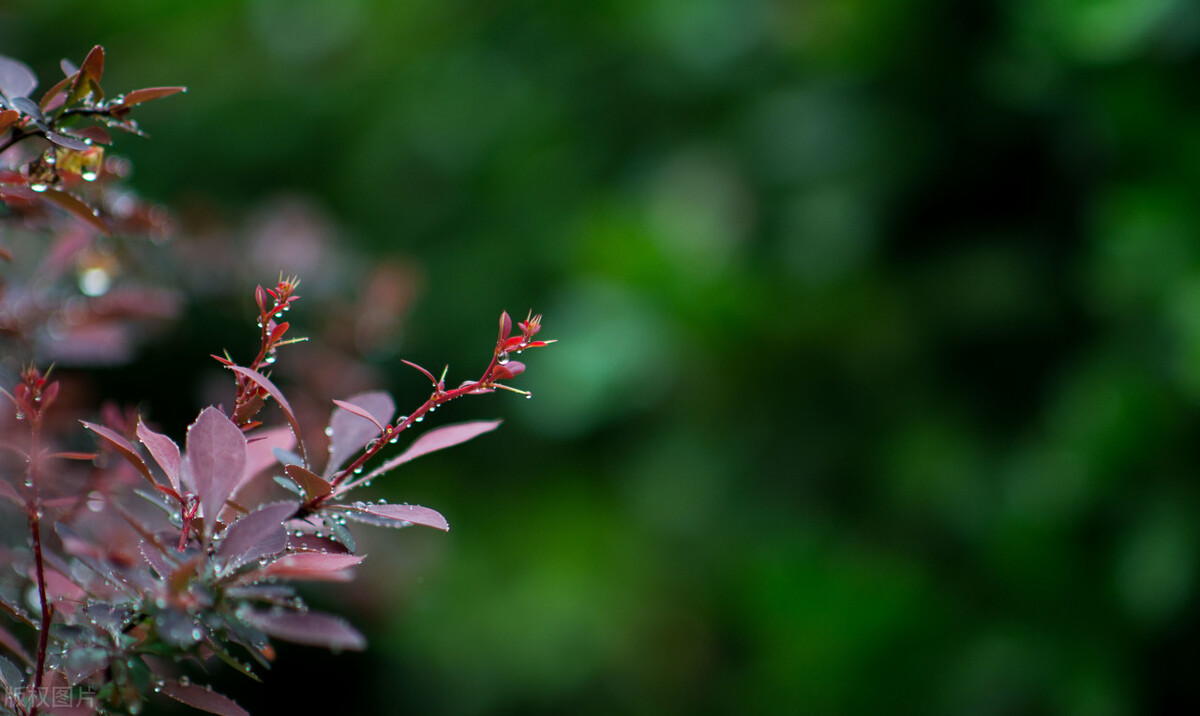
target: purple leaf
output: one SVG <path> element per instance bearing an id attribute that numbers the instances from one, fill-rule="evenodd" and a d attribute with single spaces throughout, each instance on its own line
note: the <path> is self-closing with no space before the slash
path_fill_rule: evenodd
<path id="1" fill-rule="evenodd" d="M 363 650 L 366 645 L 365 637 L 347 622 L 336 616 L 316 612 L 252 611 L 243 616 L 244 621 L 271 636 L 296 643 L 324 647 L 334 650 Z"/>
<path id="2" fill-rule="evenodd" d="M 350 402 L 335 399 L 331 401 L 338 407 L 371 422 L 381 433 L 384 427 L 377 419 L 364 409 Z"/>
<path id="3" fill-rule="evenodd" d="M 287 546 L 287 537 L 283 523 L 295 513 L 298 506 L 296 503 L 280 502 L 264 506 L 242 517 L 229 527 L 216 553 L 219 558 L 228 558 L 223 571 L 229 573 L 247 564 L 265 557 L 272 557 L 285 551 Z"/>
<path id="4" fill-rule="evenodd" d="M 268 378 L 253 370 L 237 365 L 226 365 L 227 368 L 251 380 L 265 390 L 277 401 L 297 440 L 297 446 L 306 465 L 308 461 L 305 448 L 301 439 L 301 430 L 292 408 L 283 394 Z"/>
<path id="5" fill-rule="evenodd" d="M 208 407 L 202 411 L 198 418 L 188 429 L 184 462 L 188 469 L 194 487 L 200 498 L 206 534 L 211 535 L 222 508 L 244 471 L 246 463 L 246 439 L 238 427 L 226 416 L 214 407 Z"/>
<path id="6" fill-rule="evenodd" d="M 9 98 L 26 97 L 36 88 L 38 82 L 35 74 L 27 65 L 17 60 L 4 56 L 0 56 L 0 91 Z"/>
<path id="7" fill-rule="evenodd" d="M 180 450 L 177 444 L 167 436 L 156 432 L 149 428 L 139 419 L 137 430 L 137 435 L 166 475 L 172 486 L 178 492 L 180 488 L 179 475 L 180 465 Z"/>
<path id="8" fill-rule="evenodd" d="M 85 421 L 80 421 L 86 428 L 91 430 L 106 440 L 154 486 L 158 486 L 145 462 L 137 453 L 133 445 L 118 433 L 106 427 Z"/>
<path id="9" fill-rule="evenodd" d="M 422 455 L 462 443 L 498 427 L 501 421 L 475 421 L 449 425 L 428 431 L 421 435 L 400 455 L 388 461 L 361 479 L 364 481 L 372 479 L 388 472 L 405 463 Z"/>
<path id="10" fill-rule="evenodd" d="M 210 687 L 171 681 L 167 681 L 161 684 L 161 692 L 180 702 L 197 709 L 222 716 L 250 716 L 249 712 L 239 706 L 228 697 L 214 691 Z"/>
<path id="11" fill-rule="evenodd" d="M 355 395 L 346 401 L 334 401 L 338 406 L 332 413 L 329 425 L 330 441 L 330 457 L 323 475 L 327 480 L 354 454 L 382 432 L 382 426 L 390 421 L 395 411 L 395 404 L 390 395 L 384 392 L 378 391 Z"/>
<path id="12" fill-rule="evenodd" d="M 290 450 L 295 443 L 295 438 L 288 427 L 280 427 L 263 430 L 257 430 L 247 438 L 247 463 L 245 471 L 236 489 L 235 493 L 250 482 L 253 478 L 267 468 L 275 466 L 279 461 L 276 455 L 277 450 Z"/>
<path id="13" fill-rule="evenodd" d="M 258 572 L 258 576 L 276 577 L 322 581 L 349 581 L 351 575 L 347 570 L 360 564 L 365 559 L 362 555 L 344 554 L 334 554 L 318 552 L 301 552 L 287 555 L 268 565 Z"/>
<path id="14" fill-rule="evenodd" d="M 171 574 L 172 574 L 178 566 L 166 556 L 157 545 L 146 541 L 139 542 L 139 550 L 145 560 L 162 579 L 166 579 Z"/>
<path id="15" fill-rule="evenodd" d="M 306 552 L 336 554 L 346 554 L 350 551 L 341 543 L 323 535 L 319 537 L 312 533 L 296 535 L 294 532 L 289 538 L 289 546 L 294 550 L 301 553 Z"/>
<path id="16" fill-rule="evenodd" d="M 372 505 L 361 503 L 346 506 L 346 517 L 378 526 L 395 527 L 403 527 L 413 524 L 426 526 L 445 531 L 449 531 L 449 525 L 441 514 L 432 509 L 414 505 L 394 505 L 388 504 Z"/>

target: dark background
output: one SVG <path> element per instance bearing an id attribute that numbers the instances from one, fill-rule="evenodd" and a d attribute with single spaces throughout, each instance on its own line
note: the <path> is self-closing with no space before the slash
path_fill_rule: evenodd
<path id="1" fill-rule="evenodd" d="M 133 159 L 137 190 L 179 212 L 178 239 L 194 300 L 182 325 L 130 367 L 106 375 L 115 398 L 150 402 L 175 431 L 211 399 L 209 352 L 252 350 L 250 286 L 296 269 L 304 279 L 295 321 L 319 335 L 329 306 L 362 307 L 365 277 L 383 263 L 407 292 L 403 328 L 378 341 L 370 330 L 347 342 L 405 407 L 422 401 L 425 386 L 401 356 L 467 379 L 485 365 L 499 311 L 541 311 L 554 347 L 526 356 L 533 401 L 502 394 L 444 407 L 432 422 L 502 416 L 504 428 L 457 450 L 426 457 L 374 487 L 376 496 L 433 506 L 449 517 L 451 533 L 359 531 L 369 557 L 354 584 L 312 591 L 313 602 L 346 615 L 372 639 L 365 655 L 286 647 L 264 687 L 220 677 L 250 711 L 473 714 L 606 713 L 810 713 L 1133 714 L 1200 707 L 1196 656 L 1200 400 L 1200 94 L 1200 5 L 1174 0 L 810 0 L 405 1 L 339 0 L 178 3 L 129 0 L 120 3 L 42 2 L 0 9 L 0 53 L 26 60 L 49 87 L 63 56 L 78 62 L 95 43 L 108 49 L 105 88 L 187 84 L 190 93 L 148 105 L 138 114 L 151 139 L 120 138 L 115 151 Z M 343 365 L 324 361 L 313 343 L 280 358 L 282 383 Z M 198 378 L 169 397 L 144 379 L 156 370 Z M 282 238 L 299 235 L 324 248 L 305 264 Z"/>

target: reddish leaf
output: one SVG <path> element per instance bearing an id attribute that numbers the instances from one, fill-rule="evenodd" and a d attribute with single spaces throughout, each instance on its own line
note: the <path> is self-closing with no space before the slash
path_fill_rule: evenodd
<path id="1" fill-rule="evenodd" d="M 525 364 L 519 361 L 513 360 L 501 365 L 496 366 L 492 375 L 493 380 L 505 380 L 513 378 L 526 370 Z"/>
<path id="2" fill-rule="evenodd" d="M 26 97 L 37 87 L 37 78 L 31 69 L 25 64 L 17 60 L 4 56 L 0 56 L 0 91 L 9 98 Z"/>
<path id="3" fill-rule="evenodd" d="M 301 431 L 293 411 L 285 396 L 268 378 L 253 370 L 237 365 L 227 365 L 226 367 L 251 380 L 265 390 L 277 401 L 297 440 L 297 446 L 306 465 L 308 463 L 305 449 L 301 437 Z"/>
<path id="4" fill-rule="evenodd" d="M 360 555 L 344 554 L 332 554 L 320 552 L 300 552 L 287 555 L 259 570 L 256 576 L 263 577 L 274 577 L 300 579 L 318 581 L 350 581 L 351 575 L 347 570 L 361 563 L 365 557 Z"/>
<path id="5" fill-rule="evenodd" d="M 500 323 L 499 332 L 499 342 L 503 343 L 510 336 L 512 329 L 512 321 L 507 311 L 502 311 L 499 322 Z"/>
<path id="6" fill-rule="evenodd" d="M 428 431 L 416 439 L 402 454 L 388 461 L 361 479 L 369 480 L 384 474 L 409 461 L 425 454 L 462 443 L 498 427 L 501 421 L 474 421 L 445 426 Z"/>
<path id="7" fill-rule="evenodd" d="M 328 614 L 309 612 L 263 611 L 251 611 L 242 617 L 245 622 L 271 636 L 296 643 L 324 647 L 334 650 L 363 650 L 366 646 L 366 638 L 348 623 L 340 618 Z"/>
<path id="8" fill-rule="evenodd" d="M 165 435 L 156 432 L 147 427 L 139 418 L 137 429 L 137 434 L 140 440 L 146 447 L 159 466 L 162 468 L 173 488 L 178 492 L 180 488 L 179 474 L 180 466 L 180 450 L 176 443 Z"/>
<path id="9" fill-rule="evenodd" d="M 132 107 L 150 101 L 175 94 L 188 91 L 186 87 L 156 87 L 154 88 L 146 88 L 135 90 L 128 92 L 120 103 L 121 107 Z"/>
<path id="10" fill-rule="evenodd" d="M 79 128 L 72 128 L 72 132 L 79 137 L 89 139 L 95 144 L 99 144 L 108 145 L 112 143 L 111 135 L 102 127 L 93 125 Z"/>
<path id="11" fill-rule="evenodd" d="M 439 381 L 427 370 L 418 364 L 402 359 L 401 362 L 406 364 L 422 373 L 430 380 L 433 385 L 437 386 Z"/>
<path id="12" fill-rule="evenodd" d="M 57 452 L 49 455 L 50 458 L 87 461 L 95 460 L 98 456 L 98 453 L 71 452 Z"/>
<path id="13" fill-rule="evenodd" d="M 64 90 L 75 81 L 77 74 L 77 70 L 74 70 L 53 86 L 47 91 L 39 103 L 42 109 L 49 109 L 54 100 L 61 97 Z"/>
<path id="14" fill-rule="evenodd" d="M 105 439 L 153 485 L 159 487 L 145 462 L 137 453 L 133 445 L 122 436 L 109 428 L 86 421 L 80 421 L 83 425 Z"/>
<path id="15" fill-rule="evenodd" d="M 334 399 L 332 402 L 338 407 L 371 422 L 381 433 L 384 427 L 377 419 L 365 410 L 351 403 L 344 401 Z"/>
<path id="16" fill-rule="evenodd" d="M 0 112 L 0 133 L 5 131 L 20 118 L 20 113 L 13 109 L 6 109 Z"/>
<path id="17" fill-rule="evenodd" d="M 311 501 L 332 493 L 332 485 L 321 477 L 299 465 L 285 465 L 284 472 L 303 489 L 306 501 Z"/>
<path id="18" fill-rule="evenodd" d="M 445 531 L 449 531 L 449 525 L 443 516 L 435 510 L 419 506 L 402 504 L 398 505 L 386 504 L 372 505 L 360 503 L 347 506 L 346 517 L 380 526 L 395 527 L 403 527 L 413 524 L 426 526 Z"/>
<path id="19" fill-rule="evenodd" d="M 202 411 L 198 418 L 188 429 L 184 462 L 190 473 L 192 483 L 200 498 L 205 524 L 205 534 L 211 534 L 222 508 L 244 471 L 246 462 L 246 440 L 240 429 L 226 416 L 214 407 L 208 407 Z"/>
<path id="20" fill-rule="evenodd" d="M 93 47 L 84 60 L 80 67 L 73 91 L 79 89 L 89 80 L 98 83 L 103 75 L 104 61 L 104 51 L 102 47 L 98 45 Z"/>
<path id="21" fill-rule="evenodd" d="M 173 699 L 197 709 L 222 716 L 250 716 L 248 711 L 242 708 L 230 698 L 212 690 L 211 687 L 172 681 L 166 681 L 161 686 L 161 692 Z"/>
<path id="22" fill-rule="evenodd" d="M 330 435 L 330 458 L 323 475 L 327 479 L 351 457 L 382 432 L 382 426 L 390 421 L 395 411 L 394 401 L 387 392 L 377 391 L 354 395 L 346 401 L 334 401 L 337 406 L 331 416 L 328 431 Z"/>
<path id="23" fill-rule="evenodd" d="M 70 194 L 56 190 L 48 190 L 41 194 L 44 199 L 58 206 L 90 227 L 106 235 L 111 233 L 105 221 L 95 213 L 93 209 L 81 200 Z"/>
<path id="24" fill-rule="evenodd" d="M 238 520 L 226 530 L 220 546 L 216 552 L 217 556 L 227 560 L 224 569 L 227 574 L 245 565 L 265 557 L 272 557 L 285 551 L 287 546 L 287 536 L 283 525 L 285 521 L 295 513 L 298 505 L 294 503 L 281 502 L 263 506 Z"/>

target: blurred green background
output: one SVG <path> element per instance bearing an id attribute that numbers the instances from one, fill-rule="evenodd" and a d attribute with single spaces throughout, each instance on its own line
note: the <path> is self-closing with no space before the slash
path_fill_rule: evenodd
<path id="1" fill-rule="evenodd" d="M 377 495 L 436 507 L 453 523 L 450 534 L 359 531 L 370 555 L 355 585 L 313 592 L 313 601 L 349 616 L 372 640 L 365 655 L 286 647 L 265 687 L 220 678 L 251 711 L 462 714 L 755 713 L 1131 714 L 1200 709 L 1198 594 L 1200 419 L 1200 4 L 1176 0 L 605 0 L 587 1 L 339 0 L 44 2 L 0 7 L 0 52 L 29 62 L 48 87 L 63 56 L 78 62 L 94 43 L 107 47 L 106 88 L 186 84 L 190 94 L 149 105 L 138 116 L 152 139 L 120 138 L 116 151 L 133 159 L 137 190 L 180 211 L 180 248 L 222 231 L 235 246 L 232 264 L 192 264 L 197 294 L 229 278 L 270 283 L 281 268 L 248 248 L 263 224 L 330 237 L 347 256 L 337 283 L 319 260 L 305 271 L 299 323 L 379 262 L 395 262 L 413 294 L 402 332 L 362 353 L 404 406 L 420 402 L 425 387 L 400 356 L 468 378 L 485 363 L 499 310 L 545 312 L 545 334 L 561 343 L 527 357 L 533 401 L 504 394 L 445 407 L 434 422 L 503 416 L 504 428 L 457 450 L 424 458 L 377 487 Z M 208 352 L 236 348 L 251 296 L 241 284 L 224 299 L 202 298 L 169 347 L 148 348 L 150 365 L 187 359 L 202 372 Z M 199 387 L 177 401 L 193 416 L 205 395 Z M 127 399 L 167 397 L 126 380 Z M 280 362 L 320 360 L 300 348 Z"/>

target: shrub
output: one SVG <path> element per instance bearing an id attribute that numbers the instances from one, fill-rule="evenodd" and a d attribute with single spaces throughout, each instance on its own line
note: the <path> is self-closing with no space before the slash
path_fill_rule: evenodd
<path id="1" fill-rule="evenodd" d="M 76 287 L 63 288 L 63 267 L 90 254 L 98 237 L 160 236 L 170 228 L 167 213 L 140 200 L 126 187 L 127 163 L 106 153 L 115 131 L 142 134 L 131 113 L 141 104 L 185 91 L 180 87 L 145 88 L 108 98 L 101 86 L 105 52 L 96 46 L 77 68 L 64 60 L 64 77 L 35 102 L 36 76 L 25 64 L 0 56 L 0 258 L 14 270 L 0 280 L 0 336 L 10 409 L 1 418 L 4 451 L 0 459 L 0 535 L 0 608 L 8 618 L 0 627 L 0 711 L 17 714 L 113 712 L 139 713 L 155 693 L 216 714 L 246 713 L 234 701 L 180 675 L 186 663 L 220 660 L 253 679 L 273 661 L 272 638 L 341 650 L 364 648 L 366 639 L 350 623 L 335 615 L 309 610 L 292 581 L 344 582 L 360 562 L 350 524 L 449 529 L 442 515 L 428 507 L 353 499 L 358 489 L 419 456 L 467 441 L 498 426 L 499 421 L 472 421 L 426 431 L 393 456 L 385 454 L 407 431 L 451 399 L 503 390 L 524 393 L 506 384 L 525 369 L 512 355 L 549 343 L 538 339 L 541 317 L 532 314 L 516 324 L 503 312 L 489 361 L 479 378 L 447 388 L 445 371 L 439 376 L 409 361 L 433 386 L 429 398 L 406 415 L 397 415 L 393 397 L 377 390 L 334 401 L 322 446 L 307 445 L 296 413 L 270 375 L 280 349 L 296 342 L 283 316 L 297 302 L 299 279 L 285 278 L 255 291 L 259 350 L 244 366 L 227 355 L 216 357 L 233 379 L 229 407 L 205 407 L 178 442 L 129 411 L 110 410 L 81 426 L 56 418 L 54 406 L 65 394 L 53 370 L 39 368 L 45 354 L 114 361 L 127 357 L 129 326 L 172 317 L 179 311 L 177 294 L 138 286 L 109 292 L 110 273 L 83 265 Z M 275 403 L 284 424 L 268 427 L 260 418 L 268 403 Z M 99 452 L 78 449 L 83 428 L 93 433 Z"/>

